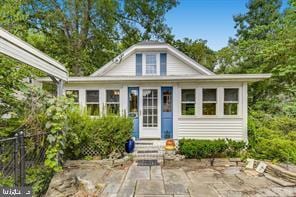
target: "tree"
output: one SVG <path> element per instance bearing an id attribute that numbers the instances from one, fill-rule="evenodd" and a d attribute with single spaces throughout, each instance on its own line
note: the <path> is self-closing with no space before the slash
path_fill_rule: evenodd
<path id="1" fill-rule="evenodd" d="M 295 6 L 292 3 L 278 19 L 268 24 L 258 25 L 248 30 L 248 37 L 243 36 L 238 38 L 235 43 L 229 43 L 228 47 L 223 49 L 218 52 L 218 67 L 219 72 L 228 73 L 272 73 L 272 78 L 263 82 L 255 83 L 250 87 L 250 104 L 257 104 L 252 106 L 274 113 L 287 113 L 290 115 L 296 115 L 295 101 L 296 93 L 296 30 L 296 21 Z M 261 32 L 266 32 L 265 37 L 260 37 Z"/>
<path id="2" fill-rule="evenodd" d="M 12 8 L 13 4 L 9 1 L 4 1 L 2 6 L 4 15 L 10 16 L 10 9 L 17 10 L 27 16 L 26 20 L 12 20 L 18 25 L 27 26 L 33 37 L 38 37 L 39 42 L 36 42 L 32 39 L 34 46 L 38 45 L 38 48 L 64 64 L 68 69 L 71 75 L 88 75 L 97 69 L 116 55 L 123 49 L 144 39 L 172 40 L 172 36 L 169 29 L 165 23 L 164 15 L 168 11 L 177 5 L 176 0 L 153 0 L 149 1 L 143 0 L 123 0 L 119 1 L 113 0 L 37 0 L 21 0 Z M 8 16 L 0 21 L 1 25 L 5 28 L 14 29 L 10 24 L 11 19 Z M 25 35 L 20 35 L 24 39 Z"/>
<path id="3" fill-rule="evenodd" d="M 246 6 L 248 11 L 244 14 L 239 14 L 235 16 L 234 15 L 235 28 L 237 29 L 237 33 L 236 36 L 240 39 L 250 39 L 254 38 L 261 39 L 265 38 L 266 34 L 270 31 L 272 31 L 272 29 L 268 28 L 260 29 L 261 31 L 256 33 L 256 35 L 250 33 L 257 27 L 260 26 L 267 26 L 276 20 L 280 17 L 280 14 L 281 0 L 250 0 L 247 4 Z"/>
<path id="4" fill-rule="evenodd" d="M 206 44 L 207 44 L 207 41 L 200 39 L 194 40 L 187 38 L 182 39 L 184 40 L 177 40 L 172 43 L 174 46 L 175 47 L 196 61 L 201 64 L 212 70 L 214 69 L 214 64 L 216 60 L 215 52 L 209 48 Z"/>

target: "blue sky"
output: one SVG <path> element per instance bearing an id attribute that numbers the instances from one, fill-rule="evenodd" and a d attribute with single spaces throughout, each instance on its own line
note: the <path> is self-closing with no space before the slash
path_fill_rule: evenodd
<path id="1" fill-rule="evenodd" d="M 233 15 L 246 12 L 245 4 L 246 4 L 248 0 L 180 0 L 179 5 L 175 8 L 169 11 L 166 16 L 166 21 L 168 26 L 172 28 L 172 32 L 176 37 L 177 39 L 181 39 L 187 37 L 194 39 L 200 38 L 208 41 L 208 46 L 214 50 L 218 50 L 226 46 L 230 37 L 234 37 L 236 32 L 234 28 Z M 287 0 L 284 0 L 286 5 Z"/>

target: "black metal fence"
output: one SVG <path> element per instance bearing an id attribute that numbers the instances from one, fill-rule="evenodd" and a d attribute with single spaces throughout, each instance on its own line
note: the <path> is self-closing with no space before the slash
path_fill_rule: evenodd
<path id="1" fill-rule="evenodd" d="M 0 171 L 3 177 L 10 179 L 13 179 L 16 186 L 26 186 L 26 169 L 39 165 L 43 165 L 45 157 L 45 153 L 47 145 L 46 142 L 46 133 L 40 133 L 32 135 L 25 136 L 23 131 L 16 133 L 14 137 L 0 139 Z"/>

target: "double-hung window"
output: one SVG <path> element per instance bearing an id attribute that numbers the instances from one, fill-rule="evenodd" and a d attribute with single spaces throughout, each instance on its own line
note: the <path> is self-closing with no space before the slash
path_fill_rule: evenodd
<path id="1" fill-rule="evenodd" d="M 79 90 L 66 90 L 66 96 L 69 98 L 73 98 L 74 99 L 74 103 L 77 104 L 79 104 Z"/>
<path id="2" fill-rule="evenodd" d="M 217 89 L 203 89 L 203 107 L 202 105 L 203 111 L 202 109 L 203 115 L 216 115 L 217 96 Z"/>
<path id="3" fill-rule="evenodd" d="M 181 114 L 184 115 L 195 115 L 195 89 L 182 89 L 181 92 L 182 96 L 181 97 Z"/>
<path id="4" fill-rule="evenodd" d="M 157 74 L 157 58 L 156 54 L 146 54 L 146 74 L 150 75 Z"/>
<path id="5" fill-rule="evenodd" d="M 239 89 L 237 88 L 225 88 L 224 91 L 224 115 L 237 115 L 238 113 L 238 109 L 239 97 L 238 99 Z"/>
<path id="6" fill-rule="evenodd" d="M 98 116 L 100 112 L 99 95 L 99 90 L 86 90 L 86 105 L 88 114 L 92 116 Z"/>
<path id="7" fill-rule="evenodd" d="M 106 101 L 107 113 L 109 113 L 119 115 L 120 109 L 120 91 L 118 90 L 106 90 Z"/>

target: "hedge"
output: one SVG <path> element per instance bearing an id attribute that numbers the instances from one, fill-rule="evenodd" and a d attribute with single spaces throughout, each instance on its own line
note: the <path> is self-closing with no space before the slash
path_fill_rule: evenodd
<path id="1" fill-rule="evenodd" d="M 205 158 L 226 157 L 224 156 L 231 157 L 235 157 L 239 156 L 239 153 L 246 147 L 246 143 L 242 141 L 236 141 L 228 139 L 224 140 L 225 139 L 211 140 L 207 140 L 187 139 L 183 139 L 179 141 L 179 152 L 187 158 L 194 158 L 198 159 Z"/>

